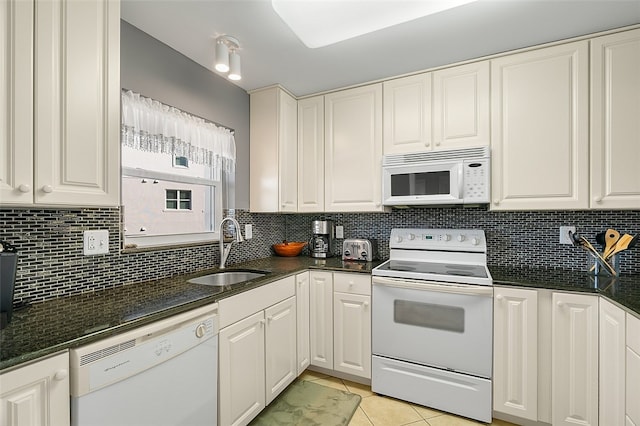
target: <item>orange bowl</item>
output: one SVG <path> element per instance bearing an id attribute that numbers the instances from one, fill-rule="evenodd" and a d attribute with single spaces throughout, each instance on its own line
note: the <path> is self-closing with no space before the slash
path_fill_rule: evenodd
<path id="1" fill-rule="evenodd" d="M 281 256 L 285 256 L 289 257 L 298 256 L 307 244 L 307 242 L 288 242 L 284 241 L 286 242 L 275 244 L 272 246 L 277 255 Z"/>

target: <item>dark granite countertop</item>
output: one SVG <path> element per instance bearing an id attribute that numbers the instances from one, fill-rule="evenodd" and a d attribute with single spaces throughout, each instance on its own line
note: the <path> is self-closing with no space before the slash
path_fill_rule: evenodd
<path id="1" fill-rule="evenodd" d="M 491 266 L 490 271 L 492 275 L 494 285 L 502 285 L 577 292 L 596 293 L 605 297 L 640 318 L 640 275 L 631 275 L 614 278 L 602 276 L 597 276 L 581 271 L 574 271 L 558 269 L 534 268 L 523 268 Z"/>
<path id="2" fill-rule="evenodd" d="M 343 262 L 340 258 L 318 259 L 301 257 L 271 257 L 231 266 L 226 270 L 249 269 L 268 271 L 267 275 L 237 285 L 218 287 L 187 283 L 189 279 L 215 272 L 216 269 L 165 279 L 119 286 L 109 289 L 46 301 L 14 312 L 11 323 L 0 332 L 0 371 L 63 350 L 87 344 L 185 311 L 216 302 L 222 299 L 308 269 L 315 268 L 338 271 L 370 273 L 380 262 Z"/>
<path id="3" fill-rule="evenodd" d="M 215 269 L 182 276 L 114 287 L 115 288 L 47 301 L 14 312 L 12 322 L 0 332 L 0 370 L 11 368 L 56 352 L 90 343 L 182 312 L 199 307 L 308 269 L 320 269 L 336 271 L 369 273 L 382 262 L 343 262 L 340 258 L 318 259 L 307 257 L 270 257 L 231 266 L 227 270 L 248 269 L 268 271 L 268 275 L 232 286 L 216 287 L 187 283 L 189 279 L 215 272 Z M 640 276 L 622 277 L 614 280 L 579 272 L 549 269 L 495 267 L 489 267 L 496 285 L 500 285 L 595 293 L 600 294 L 640 317 Z"/>

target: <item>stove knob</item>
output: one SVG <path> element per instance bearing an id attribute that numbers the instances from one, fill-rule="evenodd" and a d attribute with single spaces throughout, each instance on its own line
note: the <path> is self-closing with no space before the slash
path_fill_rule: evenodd
<path id="1" fill-rule="evenodd" d="M 403 238 L 400 236 L 396 236 L 396 242 L 399 243 L 403 241 Z"/>
<path id="2" fill-rule="evenodd" d="M 457 239 L 460 243 L 461 242 L 465 240 L 465 236 L 463 234 L 459 234 L 461 235 L 458 235 Z"/>
<path id="3" fill-rule="evenodd" d="M 351 254 L 349 250 L 345 250 L 344 253 L 346 256 L 350 256 L 350 254 Z"/>
<path id="4" fill-rule="evenodd" d="M 472 245 L 476 246 L 477 245 L 478 245 L 480 241 L 479 240 L 478 238 L 474 237 L 471 240 Z"/>
<path id="5" fill-rule="evenodd" d="M 409 240 L 413 240 L 415 239 L 415 235 L 411 233 L 407 235 L 407 237 Z"/>
<path id="6" fill-rule="evenodd" d="M 451 235 L 447 234 L 444 234 L 443 237 L 444 241 L 450 241 L 451 239 Z"/>
<path id="7" fill-rule="evenodd" d="M 366 251 L 362 251 L 361 254 L 361 258 L 366 259 L 367 257 L 367 253 Z"/>

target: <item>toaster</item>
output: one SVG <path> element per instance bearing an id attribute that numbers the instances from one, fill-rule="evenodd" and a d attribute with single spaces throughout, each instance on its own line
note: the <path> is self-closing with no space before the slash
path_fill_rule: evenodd
<path id="1" fill-rule="evenodd" d="M 375 259 L 376 255 L 376 244 L 375 240 L 361 239 L 345 239 L 343 243 L 342 258 L 344 260 L 367 261 L 371 261 Z"/>

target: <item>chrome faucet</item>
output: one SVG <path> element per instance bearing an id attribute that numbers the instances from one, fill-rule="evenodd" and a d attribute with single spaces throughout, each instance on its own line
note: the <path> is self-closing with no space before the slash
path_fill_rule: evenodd
<path id="1" fill-rule="evenodd" d="M 225 269 L 225 264 L 231 248 L 233 242 L 240 242 L 244 241 L 240 230 L 240 226 L 236 219 L 230 217 L 226 217 L 220 222 L 219 229 L 219 236 L 220 258 L 220 262 L 219 269 Z M 235 228 L 235 232 L 236 234 L 235 239 L 225 246 L 224 243 L 223 224 L 227 221 L 231 221 Z"/>

